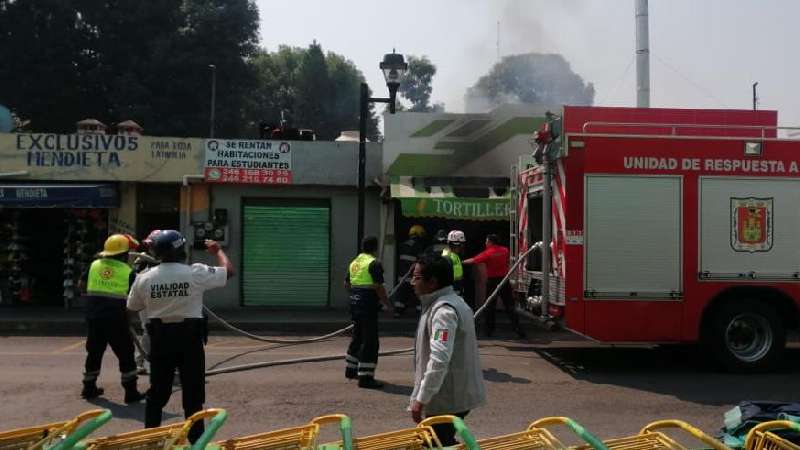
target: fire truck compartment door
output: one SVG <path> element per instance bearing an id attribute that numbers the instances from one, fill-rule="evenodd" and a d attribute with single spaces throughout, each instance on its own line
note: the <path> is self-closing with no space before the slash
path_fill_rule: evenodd
<path id="1" fill-rule="evenodd" d="M 700 182 L 700 271 L 699 276 L 701 280 L 741 279 L 798 281 L 800 268 L 800 252 L 797 245 L 800 226 L 800 180 L 781 179 L 715 177 L 701 177 Z"/>
<path id="2" fill-rule="evenodd" d="M 604 341 L 633 342 L 674 340 L 680 335 L 682 299 L 682 176 L 622 176 L 588 175 L 585 184 L 585 236 L 584 287 L 586 333 L 591 337 Z"/>

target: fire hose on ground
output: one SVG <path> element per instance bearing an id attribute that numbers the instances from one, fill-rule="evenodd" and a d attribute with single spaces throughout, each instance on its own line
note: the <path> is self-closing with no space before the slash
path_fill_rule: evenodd
<path id="1" fill-rule="evenodd" d="M 339 354 L 262 362 L 250 363 L 219 368 L 206 371 L 206 376 L 210 376 L 268 367 L 310 362 L 320 362 L 343 359 L 344 355 Z M 237 328 L 220 317 L 204 306 L 205 310 L 211 318 L 215 319 L 226 328 L 247 338 L 263 342 L 279 344 L 303 344 L 323 341 L 342 334 L 352 329 L 352 324 L 344 328 L 319 337 L 299 339 L 279 339 L 262 337 Z M 530 252 L 542 246 L 542 242 L 537 242 L 524 252 L 510 268 L 505 276 L 480 308 L 473 314 L 476 320 L 488 306 L 492 305 L 494 300 L 511 275 Z M 402 349 L 379 352 L 379 356 L 390 356 L 410 352 L 415 349 L 411 347 Z M 406 280 L 413 270 L 413 267 L 403 276 L 386 296 L 390 298 L 394 293 Z M 143 355 L 148 356 L 136 335 L 132 330 L 136 346 Z"/>

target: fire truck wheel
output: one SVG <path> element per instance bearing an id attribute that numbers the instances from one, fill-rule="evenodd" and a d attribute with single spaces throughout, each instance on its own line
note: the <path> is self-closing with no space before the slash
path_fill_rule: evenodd
<path id="1" fill-rule="evenodd" d="M 752 299 L 731 299 L 716 309 L 712 318 L 711 328 L 707 343 L 720 363 L 728 370 L 734 372 L 759 372 L 774 368 L 780 361 L 784 350 L 786 338 L 784 325 L 774 308 L 765 302 Z"/>

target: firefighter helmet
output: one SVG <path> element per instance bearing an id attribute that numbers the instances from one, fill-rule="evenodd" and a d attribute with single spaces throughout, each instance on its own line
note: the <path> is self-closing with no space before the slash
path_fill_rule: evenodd
<path id="1" fill-rule="evenodd" d="M 151 231 L 148 235 L 142 242 L 142 246 L 145 251 L 151 251 L 153 244 L 153 242 L 155 238 L 162 230 L 156 229 Z"/>
<path id="2" fill-rule="evenodd" d="M 129 250 L 134 251 L 138 251 L 140 247 L 140 243 L 139 241 L 135 239 L 135 237 L 130 234 L 124 234 L 124 235 L 129 242 Z"/>
<path id="3" fill-rule="evenodd" d="M 409 229 L 409 234 L 408 232 L 409 237 L 424 237 L 426 234 L 425 228 L 421 225 L 418 224 L 414 225 Z"/>
<path id="4" fill-rule="evenodd" d="M 447 239 L 448 243 L 458 245 L 463 245 L 466 241 L 464 232 L 459 230 L 453 230 L 448 233 Z"/>
<path id="5" fill-rule="evenodd" d="M 105 257 L 117 255 L 128 252 L 131 247 L 131 242 L 125 235 L 119 234 L 113 234 L 107 238 L 104 244 L 103 251 L 99 252 L 99 257 Z"/>

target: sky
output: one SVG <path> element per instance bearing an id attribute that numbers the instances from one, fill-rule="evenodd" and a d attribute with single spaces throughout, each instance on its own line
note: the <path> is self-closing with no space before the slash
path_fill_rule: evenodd
<path id="1" fill-rule="evenodd" d="M 386 96 L 385 82 L 378 67 L 383 55 L 395 48 L 398 53 L 428 56 L 438 70 L 433 82 L 433 102 L 444 102 L 448 111 L 463 112 L 463 93 L 497 62 L 498 20 L 501 56 L 531 52 L 562 53 L 577 74 L 596 86 L 595 106 L 636 106 L 634 0 L 405 0 L 401 2 L 381 0 L 256 0 L 261 15 L 261 45 L 272 51 L 280 45 L 305 46 L 317 39 L 325 51 L 337 52 L 352 60 L 365 76 L 375 96 Z M 649 0 L 651 107 L 752 109 L 752 83 L 758 82 L 759 109 L 777 109 L 780 126 L 800 126 L 800 100 L 797 88 L 790 85 L 800 74 L 800 59 L 796 45 L 800 40 L 800 0 Z"/>

